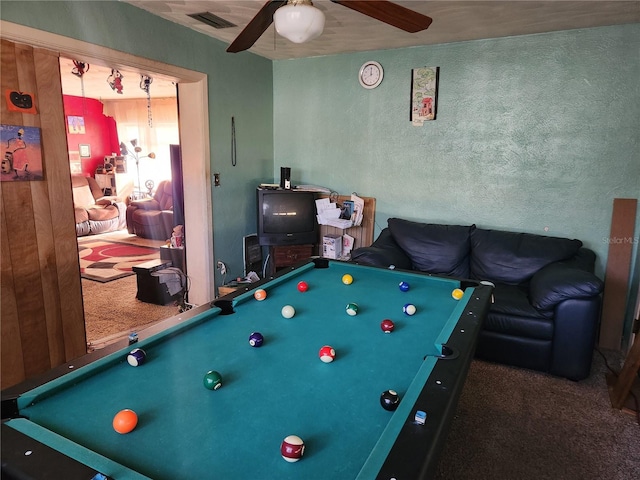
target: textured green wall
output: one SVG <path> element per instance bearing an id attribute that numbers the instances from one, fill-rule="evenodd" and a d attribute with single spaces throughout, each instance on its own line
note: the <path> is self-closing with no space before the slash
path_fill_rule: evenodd
<path id="1" fill-rule="evenodd" d="M 272 174 L 273 162 L 272 61 L 247 53 L 231 55 L 225 52 L 226 44 L 167 21 L 124 3 L 112 1 L 62 2 L 16 2 L 3 0 L 0 9 L 0 17 L 4 20 L 28 26 L 208 74 L 211 172 L 221 172 L 222 186 L 213 189 L 214 242 L 216 258 L 224 260 L 233 278 L 242 274 L 242 236 L 255 232 L 255 185 Z M 231 116 L 235 117 L 237 142 L 237 166 L 231 166 Z M 187 235 L 201 234 L 190 230 Z"/>
<path id="2" fill-rule="evenodd" d="M 291 166 L 293 183 L 320 184 L 346 195 L 352 191 L 377 198 L 376 231 L 385 227 L 387 218 L 394 216 L 423 221 L 462 224 L 577 238 L 598 253 L 597 270 L 602 277 L 606 262 L 613 198 L 640 196 L 640 24 L 526 36 L 274 62 L 274 177 L 278 179 L 280 166 Z M 410 79 L 412 67 L 440 67 L 437 119 L 415 128 L 409 121 Z M 378 88 L 369 91 L 361 88 L 356 77 L 361 64 L 374 59 L 384 66 L 384 80 Z M 635 248 L 640 229 L 636 218 Z M 633 274 L 637 293 L 638 267 Z"/>

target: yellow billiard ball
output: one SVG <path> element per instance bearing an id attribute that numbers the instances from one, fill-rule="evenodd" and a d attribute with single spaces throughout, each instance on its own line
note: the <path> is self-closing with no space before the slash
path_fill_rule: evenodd
<path id="1" fill-rule="evenodd" d="M 353 279 L 352 275 L 348 274 L 344 274 L 342 277 L 342 281 L 345 285 L 349 285 L 353 283 Z"/>
<path id="2" fill-rule="evenodd" d="M 462 289 L 457 288 L 453 290 L 451 295 L 454 299 L 459 300 L 463 297 L 464 293 Z"/>

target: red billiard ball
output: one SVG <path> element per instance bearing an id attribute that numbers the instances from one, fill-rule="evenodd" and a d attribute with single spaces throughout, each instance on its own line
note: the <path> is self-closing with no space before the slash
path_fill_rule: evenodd
<path id="1" fill-rule="evenodd" d="M 385 410 L 392 411 L 396 410 L 400 402 L 400 398 L 398 394 L 393 390 L 387 390 L 381 393 L 380 400 L 381 405 Z"/>
<path id="2" fill-rule="evenodd" d="M 381 329 L 386 333 L 391 333 L 394 329 L 395 326 L 392 320 L 388 319 L 384 319 L 381 323 Z"/>
<path id="3" fill-rule="evenodd" d="M 280 451 L 283 458 L 288 462 L 296 462 L 300 460 L 303 455 L 305 447 L 303 440 L 299 437 L 295 435 L 288 435 L 283 441 L 281 445 Z"/>
<path id="4" fill-rule="evenodd" d="M 330 346 L 326 345 L 320 349 L 319 353 L 319 357 L 323 363 L 329 363 L 331 362 L 335 359 L 336 353 L 334 349 Z"/>
<path id="5" fill-rule="evenodd" d="M 305 292 L 307 291 L 309 287 L 306 281 L 300 281 L 297 285 L 297 289 L 301 292 Z"/>

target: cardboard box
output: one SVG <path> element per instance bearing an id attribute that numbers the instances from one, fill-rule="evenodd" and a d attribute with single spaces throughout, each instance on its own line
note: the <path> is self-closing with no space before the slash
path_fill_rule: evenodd
<path id="1" fill-rule="evenodd" d="M 337 259 L 341 257 L 342 251 L 342 235 L 330 234 L 323 237 L 323 257 L 331 259 Z"/>

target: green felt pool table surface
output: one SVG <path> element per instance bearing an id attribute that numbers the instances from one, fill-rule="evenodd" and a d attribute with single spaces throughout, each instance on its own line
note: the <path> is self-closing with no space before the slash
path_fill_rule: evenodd
<path id="1" fill-rule="evenodd" d="M 433 376 L 435 366 L 446 361 L 454 365 L 453 380 L 459 394 L 472 352 L 456 353 L 453 359 L 440 359 L 443 344 L 448 344 L 452 333 L 462 336 L 464 348 L 472 351 L 489 295 L 477 295 L 485 286 L 466 286 L 463 299 L 454 300 L 450 292 L 462 284 L 457 280 L 330 261 L 317 261 L 304 264 L 261 286 L 268 292 L 265 301 L 255 301 L 252 290 L 227 299 L 179 324 L 23 394 L 18 400 L 20 414 L 28 418 L 12 420 L 7 424 L 116 479 L 152 478 L 156 479 L 209 478 L 232 479 L 339 479 L 376 478 L 403 429 L 441 429 L 437 415 L 426 406 L 427 424 L 417 426 L 413 421 L 425 385 L 439 380 Z M 306 443 L 303 459 L 295 463 L 285 462 L 279 453 L 282 440 L 291 433 L 300 436 Z M 112 427 L 113 415 L 126 407 L 138 413 L 139 423 L 130 434 L 117 434 Z M 401 395 L 401 404 L 395 412 L 384 411 L 379 402 L 380 394 L 390 388 Z M 211 369 L 222 374 L 222 387 L 212 392 L 203 386 L 203 376 Z M 126 354 L 134 347 L 143 348 L 148 356 L 144 364 L 134 368 L 126 362 Z M 331 345 L 337 353 L 334 362 L 324 364 L 317 355 L 323 345 Z M 250 347 L 249 334 L 257 331 L 265 336 L 262 348 Z M 395 322 L 394 332 L 385 335 L 379 324 L 387 317 Z M 280 311 L 285 304 L 295 307 L 295 317 L 286 319 Z M 411 302 L 418 310 L 412 317 L 403 313 L 402 307 Z M 360 307 L 356 316 L 347 315 L 346 304 L 355 303 Z M 354 277 L 352 285 L 344 285 L 340 279 L 346 272 Z M 305 293 L 297 291 L 297 283 L 303 279 L 310 287 Z M 398 287 L 400 280 L 410 283 L 410 291 L 402 292 Z M 469 325 L 460 327 L 461 316 Z"/>

